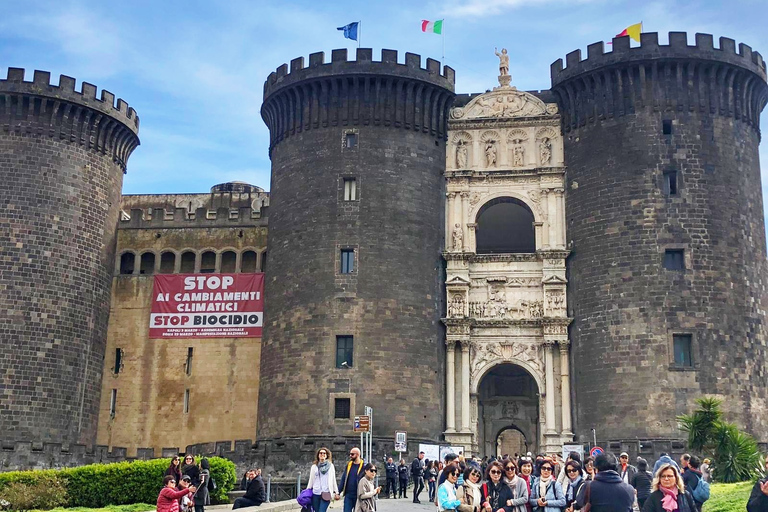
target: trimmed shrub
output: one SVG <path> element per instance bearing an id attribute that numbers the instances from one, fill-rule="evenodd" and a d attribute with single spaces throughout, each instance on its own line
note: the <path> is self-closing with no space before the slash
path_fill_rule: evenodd
<path id="1" fill-rule="evenodd" d="M 46 510 L 67 504 L 67 492 L 61 479 L 56 475 L 41 475 L 32 482 L 15 481 L 9 484 L 2 491 L 2 500 L 8 503 L 7 509 L 17 511 L 23 511 L 35 509 Z"/>
<path id="2" fill-rule="evenodd" d="M 170 459 L 156 459 L 148 461 L 123 462 L 108 464 L 95 464 L 61 470 L 21 471 L 0 473 L 0 497 L 4 494 L 10 484 L 17 483 L 32 485 L 39 480 L 53 476 L 60 479 L 68 497 L 65 506 L 99 508 L 108 505 L 120 505 L 138 503 L 155 503 L 161 487 L 164 474 L 170 463 Z M 217 457 L 209 458 L 211 474 L 217 485 L 217 490 L 211 493 L 212 504 L 228 502 L 227 493 L 234 488 L 236 479 L 235 466 L 231 461 Z"/>

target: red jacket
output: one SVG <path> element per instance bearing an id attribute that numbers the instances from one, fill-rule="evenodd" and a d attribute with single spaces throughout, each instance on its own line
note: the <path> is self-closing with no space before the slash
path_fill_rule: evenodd
<path id="1" fill-rule="evenodd" d="M 191 489 L 183 489 L 176 491 L 168 487 L 164 487 L 160 492 L 156 503 L 157 512 L 179 512 L 179 498 L 191 493 Z"/>

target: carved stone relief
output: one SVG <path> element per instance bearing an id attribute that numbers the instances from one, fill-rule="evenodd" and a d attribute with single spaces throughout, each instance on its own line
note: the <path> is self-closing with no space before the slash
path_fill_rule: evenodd
<path id="1" fill-rule="evenodd" d="M 463 231 L 460 224 L 456 223 L 453 230 L 452 237 L 453 246 L 453 250 L 460 253 L 463 249 Z"/>
<path id="2" fill-rule="evenodd" d="M 465 316 L 465 301 L 463 293 L 453 293 L 448 304 L 448 316 L 455 318 L 460 318 Z"/>
<path id="3" fill-rule="evenodd" d="M 492 118 L 508 118 L 542 116 L 551 115 L 549 106 L 533 95 L 525 92 L 519 91 L 514 88 L 504 88 L 483 94 L 473 99 L 464 107 L 452 109 L 450 113 L 451 119 Z M 554 104 L 554 113 L 557 108 Z"/>
<path id="4" fill-rule="evenodd" d="M 495 343 L 497 342 L 474 342 L 473 347 L 471 361 L 471 372 L 473 380 L 477 378 L 480 371 L 490 363 L 495 364 L 506 362 L 523 362 L 537 372 L 539 377 L 543 379 L 544 374 L 543 345 L 539 344 L 519 342 Z"/>

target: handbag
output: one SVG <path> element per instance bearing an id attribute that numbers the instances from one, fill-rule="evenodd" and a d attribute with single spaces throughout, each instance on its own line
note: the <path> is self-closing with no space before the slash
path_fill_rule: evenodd
<path id="1" fill-rule="evenodd" d="M 330 492 L 325 491 L 321 493 L 321 498 L 325 501 L 330 501 L 332 500 L 332 496 Z"/>

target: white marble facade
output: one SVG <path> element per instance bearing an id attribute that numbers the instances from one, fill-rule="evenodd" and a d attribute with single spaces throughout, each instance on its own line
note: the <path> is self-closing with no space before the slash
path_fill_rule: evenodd
<path id="1" fill-rule="evenodd" d="M 563 444 L 572 440 L 569 374 L 569 351 L 565 264 L 568 253 L 565 232 L 563 143 L 556 103 L 545 103 L 534 95 L 503 85 L 451 111 L 446 160 L 446 235 L 444 255 L 447 263 L 446 372 L 446 441 L 476 455 L 493 455 L 499 433 L 510 427 L 522 433 L 530 450 L 557 452 Z M 493 200 L 511 200 L 528 208 L 534 217 L 535 252 L 478 254 L 476 236 L 479 214 Z M 515 374 L 496 383 L 514 382 L 527 372 L 532 380 L 530 394 L 482 384 L 488 373 L 509 364 Z"/>

